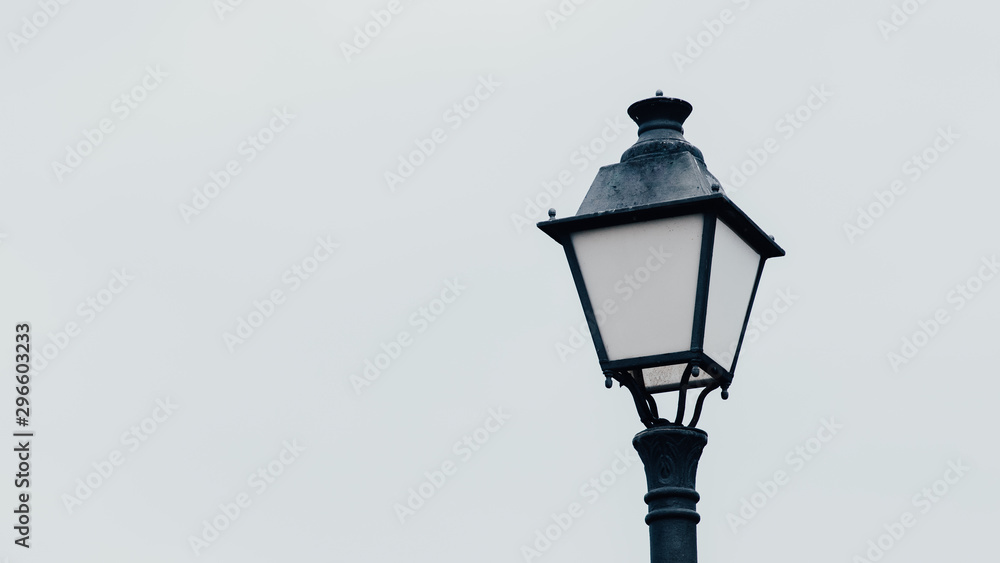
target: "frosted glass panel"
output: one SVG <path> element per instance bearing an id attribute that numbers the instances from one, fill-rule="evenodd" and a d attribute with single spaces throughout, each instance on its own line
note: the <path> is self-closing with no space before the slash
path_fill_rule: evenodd
<path id="1" fill-rule="evenodd" d="M 709 289 L 704 348 L 705 353 L 727 370 L 731 370 L 743 323 L 749 306 L 759 264 L 760 256 L 723 222 L 717 222 Z"/>
<path id="2" fill-rule="evenodd" d="M 678 364 L 676 365 L 660 366 L 652 368 L 646 368 L 642 370 L 643 381 L 648 391 L 653 393 L 668 390 L 676 389 L 680 382 L 682 376 L 687 364 Z M 693 375 L 689 378 L 688 384 L 689 388 L 700 387 L 707 385 L 713 379 L 703 370 L 702 369 L 697 377 Z"/>
<path id="3" fill-rule="evenodd" d="M 617 226 L 573 233 L 572 241 L 609 360 L 616 360 L 689 350 L 691 346 L 692 326 L 704 219 L 702 214 Z"/>

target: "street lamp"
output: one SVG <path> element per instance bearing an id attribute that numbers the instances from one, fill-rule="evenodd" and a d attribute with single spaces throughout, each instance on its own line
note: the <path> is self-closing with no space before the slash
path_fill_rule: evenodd
<path id="1" fill-rule="evenodd" d="M 645 429 L 632 440 L 646 467 L 652 562 L 696 562 L 695 526 L 700 518 L 694 509 L 699 496 L 694 489 L 696 468 L 708 434 L 696 428 L 706 396 L 717 387 L 726 400 L 765 260 L 784 255 L 784 251 L 726 196 L 718 180 L 708 171 L 700 151 L 684 139 L 682 125 L 693 109 L 687 101 L 664 97 L 658 90 L 655 97 L 639 101 L 628 108 L 628 114 L 639 125 L 637 142 L 624 153 L 619 163 L 601 167 L 576 216 L 556 220 L 554 209 L 537 227 L 563 245 L 608 387 L 616 380 L 630 391 Z M 671 421 L 660 416 L 653 394 L 677 391 L 677 412 Z M 689 423 L 684 425 L 687 390 L 701 388 Z"/>

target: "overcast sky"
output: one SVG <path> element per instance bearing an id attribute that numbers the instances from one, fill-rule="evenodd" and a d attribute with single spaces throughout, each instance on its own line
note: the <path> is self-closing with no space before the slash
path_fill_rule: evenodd
<path id="1" fill-rule="evenodd" d="M 330 561 L 645 561 L 648 557 L 644 475 L 630 442 L 642 426 L 626 390 L 606 389 L 562 249 L 533 226 L 553 206 L 561 218 L 575 213 L 599 167 L 616 162 L 637 136 L 625 108 L 660 89 L 695 106 L 684 130 L 733 200 L 788 252 L 766 266 L 729 401 L 711 396 L 699 424 L 710 434 L 698 473 L 701 561 L 982 561 L 995 551 L 1000 462 L 992 420 L 1000 384 L 996 376 L 1000 275 L 997 205 L 997 6 L 984 2 L 715 0 L 711 2 L 492 2 L 185 0 L 169 2 L 10 0 L 0 10 L 5 46 L 0 49 L 0 336 L 9 378 L 0 391 L 8 433 L 30 430 L 30 487 L 15 487 L 17 441 L 11 436 L 0 466 L 5 482 L 2 556 L 13 562 Z M 32 361 L 29 424 L 15 424 L 15 342 L 18 323 L 29 323 Z M 16 494 L 30 494 L 30 550 L 15 544 Z"/>

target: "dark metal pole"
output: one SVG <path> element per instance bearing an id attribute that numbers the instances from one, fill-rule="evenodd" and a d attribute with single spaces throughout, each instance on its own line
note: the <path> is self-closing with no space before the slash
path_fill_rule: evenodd
<path id="1" fill-rule="evenodd" d="M 649 526 L 651 563 L 697 563 L 696 525 L 701 519 L 695 508 L 700 495 L 694 490 L 698 462 L 704 447 L 707 443 L 707 433 L 699 429 L 680 426 L 653 426 L 637 434 L 633 440 L 633 444 L 644 464 L 649 492 L 643 497 L 649 508 L 645 520 Z"/>

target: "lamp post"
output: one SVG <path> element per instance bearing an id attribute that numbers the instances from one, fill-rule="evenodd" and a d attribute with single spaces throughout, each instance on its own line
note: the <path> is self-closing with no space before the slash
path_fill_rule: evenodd
<path id="1" fill-rule="evenodd" d="M 616 381 L 630 391 L 645 429 L 632 440 L 644 464 L 649 491 L 646 495 L 652 562 L 695 563 L 697 525 L 695 474 L 708 434 L 696 428 L 706 397 L 717 387 L 726 400 L 765 260 L 784 255 L 784 251 L 726 196 L 718 180 L 708 171 L 701 152 L 684 139 L 682 125 L 693 109 L 687 101 L 664 97 L 658 90 L 655 97 L 635 102 L 627 111 L 638 127 L 638 141 L 624 153 L 619 163 L 601 167 L 575 217 L 556 219 L 554 209 L 538 227 L 563 246 L 608 388 Z M 677 412 L 671 421 L 660 416 L 653 394 L 677 392 Z M 700 388 L 689 422 L 684 424 L 688 390 Z"/>

